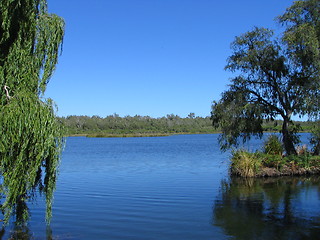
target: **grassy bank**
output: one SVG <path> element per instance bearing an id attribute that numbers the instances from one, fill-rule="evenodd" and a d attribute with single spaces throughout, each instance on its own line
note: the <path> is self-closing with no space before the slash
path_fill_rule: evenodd
<path id="1" fill-rule="evenodd" d="M 239 150 L 234 152 L 231 160 L 230 174 L 232 175 L 244 177 L 267 177 L 286 176 L 301 175 L 316 174 L 320 174 L 320 156 L 314 156 L 307 152 L 297 155 L 288 156 L 284 156 L 276 154 L 269 154 L 262 152 L 256 152 L 252 153 L 244 150 Z"/>
<path id="2" fill-rule="evenodd" d="M 262 151 L 250 152 L 243 150 L 234 151 L 232 155 L 230 169 L 231 175 L 246 177 L 265 177 L 284 176 L 297 175 L 320 174 L 320 156 L 308 149 L 306 145 L 296 147 L 297 155 L 289 155 L 287 156 L 283 154 L 283 148 L 281 143 L 277 136 L 271 134 L 264 144 Z"/>

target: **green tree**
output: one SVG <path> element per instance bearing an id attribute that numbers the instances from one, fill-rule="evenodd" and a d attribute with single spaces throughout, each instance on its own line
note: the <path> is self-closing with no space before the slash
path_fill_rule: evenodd
<path id="1" fill-rule="evenodd" d="M 238 144 L 239 140 L 247 141 L 253 134 L 261 138 L 263 133 L 262 124 L 264 119 L 273 121 L 277 117 L 282 118 L 283 122 L 281 131 L 284 148 L 287 154 L 297 154 L 294 146 L 299 140 L 296 134 L 300 127 L 292 121 L 292 115 L 307 115 L 314 118 L 319 118 L 319 54 L 319 35 L 306 41 L 299 41 L 293 37 L 301 26 L 305 24 L 306 20 L 310 21 L 309 25 L 316 26 L 314 30 L 319 34 L 319 17 L 310 18 L 305 16 L 320 12 L 319 1 L 298 1 L 279 18 L 284 23 L 289 23 L 282 38 L 275 38 L 273 31 L 263 28 L 256 28 L 236 38 L 232 45 L 233 54 L 229 57 L 226 69 L 240 74 L 232 79 L 229 89 L 222 94 L 222 98 L 217 102 L 213 102 L 211 118 L 215 127 L 222 130 L 220 142 L 222 149 Z M 300 11 L 295 11 L 296 18 L 306 19 L 290 24 L 290 11 L 297 5 L 301 6 L 313 3 L 312 8 L 304 8 Z M 311 52 L 314 52 L 314 57 L 308 57 Z"/>
<path id="2" fill-rule="evenodd" d="M 189 113 L 188 116 L 188 118 L 193 119 L 195 118 L 195 113 L 191 112 L 193 113 Z"/>
<path id="3" fill-rule="evenodd" d="M 297 1 L 281 16 L 278 19 L 286 28 L 283 35 L 283 40 L 286 45 L 288 54 L 287 55 L 290 60 L 295 66 L 297 68 L 302 69 L 302 71 L 297 72 L 296 80 L 302 85 L 308 85 L 307 91 L 312 90 L 317 90 L 318 95 L 314 95 L 315 98 L 310 101 L 307 109 L 310 113 L 315 114 L 318 119 L 320 112 L 319 98 L 320 58 L 320 4 L 319 0 L 307 0 L 305 1 Z"/>
<path id="4" fill-rule="evenodd" d="M 305 113 L 308 113 L 310 117 L 317 121 L 314 128 L 311 132 L 312 134 L 311 142 L 314 147 L 314 154 L 319 154 L 320 148 L 320 126 L 319 122 L 320 116 L 320 56 L 320 4 L 318 0 L 310 0 L 306 1 L 296 1 L 291 7 L 287 9 L 286 13 L 278 18 L 280 22 L 287 27 L 282 39 L 287 43 L 290 60 L 295 64 L 297 68 L 303 69 L 300 75 L 297 79 L 300 80 L 300 84 L 303 84 L 308 92 L 309 98 L 307 98 Z M 310 95 L 310 90 L 314 93 Z"/>
<path id="5" fill-rule="evenodd" d="M 15 213 L 17 223 L 24 223 L 28 218 L 27 200 L 32 198 L 37 190 L 45 194 L 47 207 L 46 218 L 49 222 L 51 215 L 51 207 L 61 149 L 63 144 L 62 129 L 55 117 L 54 112 L 55 107 L 52 100 L 43 98 L 44 92 L 56 65 L 64 33 L 64 22 L 60 17 L 48 13 L 46 0 L 0 0 L 0 7 L 0 105 L 0 156 L 1 194 L 4 200 L 0 205 L 7 223 L 12 213 Z"/>

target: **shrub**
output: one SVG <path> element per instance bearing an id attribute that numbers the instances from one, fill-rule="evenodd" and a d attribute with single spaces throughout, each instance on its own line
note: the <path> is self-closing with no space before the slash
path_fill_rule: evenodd
<path id="1" fill-rule="evenodd" d="M 270 135 L 266 141 L 265 140 L 264 147 L 264 152 L 267 154 L 278 155 L 282 155 L 283 151 L 283 148 L 282 144 L 279 139 L 276 135 Z"/>
<path id="2" fill-rule="evenodd" d="M 306 153 L 299 155 L 292 155 L 288 156 L 285 158 L 288 163 L 292 163 L 300 167 L 309 169 L 311 165 L 310 162 L 311 164 L 312 155 L 306 152 Z"/>
<path id="3" fill-rule="evenodd" d="M 286 164 L 286 160 L 280 155 L 279 154 L 275 155 L 271 154 L 267 154 L 261 153 L 262 163 L 264 167 L 275 168 L 278 170 L 279 170 Z"/>
<path id="4" fill-rule="evenodd" d="M 313 154 L 315 155 L 319 155 L 320 153 L 320 128 L 318 127 L 316 128 L 314 128 L 311 132 L 312 136 L 310 140 L 311 145 L 312 143 L 313 149 Z M 318 124 L 317 126 L 319 126 Z M 320 122 L 319 123 L 320 125 Z"/>

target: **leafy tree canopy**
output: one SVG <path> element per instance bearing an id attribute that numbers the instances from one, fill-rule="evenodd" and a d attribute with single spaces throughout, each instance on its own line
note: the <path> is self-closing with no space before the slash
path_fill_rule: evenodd
<path id="1" fill-rule="evenodd" d="M 292 76 L 297 83 L 303 86 L 306 91 L 308 96 L 305 103 L 305 111 L 302 111 L 303 114 L 307 114 L 314 119 L 319 119 L 320 115 L 320 96 L 319 92 L 320 84 L 320 10 L 320 2 L 317 0 L 307 0 L 305 1 L 296 1 L 282 16 L 278 17 L 280 23 L 286 26 L 282 39 L 286 46 L 287 56 L 293 66 L 297 69 L 296 74 Z M 308 94 L 310 90 L 314 94 Z"/>
<path id="2" fill-rule="evenodd" d="M 279 19 L 286 27 L 284 33 L 281 38 L 275 37 L 273 31 L 269 29 L 256 27 L 252 30 L 236 38 L 231 46 L 233 53 L 228 59 L 226 69 L 239 74 L 231 80 L 228 90 L 222 93 L 222 97 L 218 102 L 214 102 L 212 108 L 212 117 L 213 125 L 217 128 L 221 128 L 222 132 L 220 139 L 221 148 L 225 149 L 233 145 L 237 146 L 240 139 L 247 141 L 253 135 L 262 137 L 262 124 L 264 119 L 273 121 L 278 117 L 282 118 L 283 122 L 281 133 L 284 147 L 287 154 L 296 154 L 294 144 L 300 140 L 296 134 L 300 127 L 292 122 L 292 116 L 297 115 L 301 116 L 306 115 L 315 120 L 319 119 L 319 101 L 320 83 L 319 72 L 320 68 L 319 61 L 319 27 L 320 21 L 319 14 L 320 10 L 319 1 L 308 0 L 295 2 Z M 300 37 L 303 32 L 304 37 Z"/>
<path id="3" fill-rule="evenodd" d="M 12 213 L 16 213 L 16 222 L 21 223 L 28 219 L 28 211 L 26 203 L 33 196 L 37 189 L 45 194 L 47 206 L 47 220 L 50 220 L 52 198 L 55 184 L 60 152 L 63 143 L 61 128 L 54 115 L 54 106 L 51 100 L 42 98 L 44 92 L 56 65 L 64 33 L 64 22 L 60 17 L 48 13 L 46 0 L 0 0 L 0 7 L 0 112 L 0 157 L 1 191 L 4 200 L 1 205 L 5 217 L 7 223 Z"/>

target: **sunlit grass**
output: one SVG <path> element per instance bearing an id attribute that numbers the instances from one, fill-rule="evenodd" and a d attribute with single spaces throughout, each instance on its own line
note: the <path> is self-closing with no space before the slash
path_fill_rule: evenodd
<path id="1" fill-rule="evenodd" d="M 294 155 L 286 156 L 278 154 L 270 154 L 263 152 L 258 151 L 254 153 L 243 150 L 237 150 L 232 153 L 231 164 L 230 169 L 231 175 L 239 176 L 244 177 L 260 177 L 292 175 L 301 175 L 316 174 L 320 174 L 320 156 L 318 155 L 315 156 L 306 150 L 298 152 L 298 155 Z"/>
<path id="2" fill-rule="evenodd" d="M 256 153 L 251 153 L 247 151 L 243 150 L 240 150 L 233 152 L 233 155 L 231 159 L 232 164 L 231 165 L 231 173 L 232 175 L 236 175 L 244 177 L 254 177 L 259 171 L 262 165 L 262 163 L 261 159 L 257 157 Z"/>

